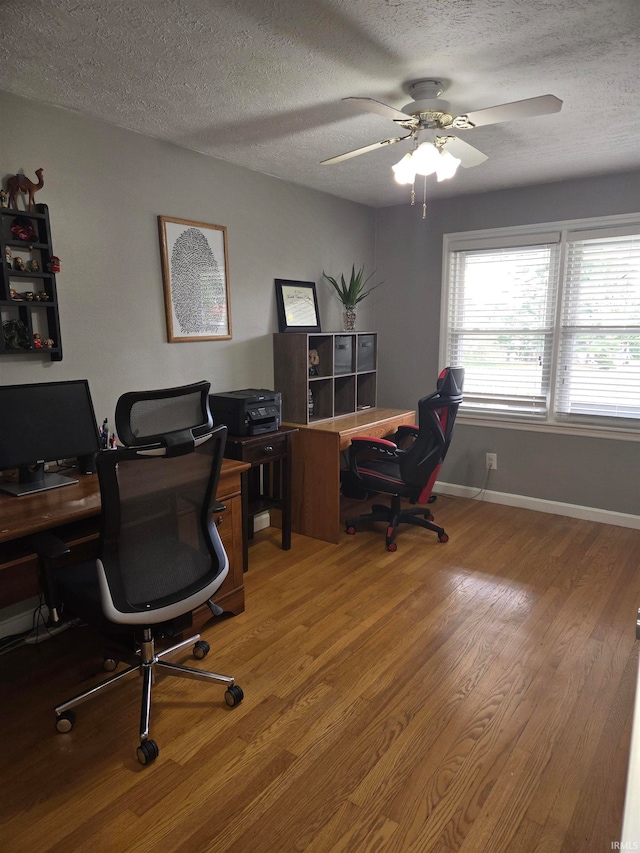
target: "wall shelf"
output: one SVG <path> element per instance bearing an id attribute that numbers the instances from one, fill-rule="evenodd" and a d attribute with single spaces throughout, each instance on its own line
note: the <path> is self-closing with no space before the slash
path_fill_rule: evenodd
<path id="1" fill-rule="evenodd" d="M 2 270 L 0 277 L 0 356 L 26 354 L 43 356 L 53 361 L 62 361 L 62 349 L 55 273 L 49 271 L 49 266 L 54 255 L 51 237 L 49 214 L 47 205 L 38 204 L 35 211 L 24 211 L 13 208 L 0 208 L 0 262 Z M 33 242 L 18 240 L 10 229 L 16 216 L 30 220 L 35 233 Z M 5 332 L 5 324 L 10 321 L 18 321 L 21 325 L 25 338 L 22 346 L 13 346 Z M 38 271 L 14 269 L 15 257 L 20 257 L 25 264 L 34 261 L 38 263 Z M 34 335 L 39 335 L 41 342 L 52 339 L 53 345 L 38 347 L 34 346 Z M 7 263 L 8 249 L 11 255 L 11 266 Z M 21 294 L 21 298 L 12 297 L 12 292 Z M 32 294 L 32 298 L 24 298 L 24 293 Z"/>

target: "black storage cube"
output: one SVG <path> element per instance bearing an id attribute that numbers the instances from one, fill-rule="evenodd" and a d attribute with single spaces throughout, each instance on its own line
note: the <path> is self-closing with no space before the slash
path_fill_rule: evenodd
<path id="1" fill-rule="evenodd" d="M 358 363 L 357 368 L 359 372 L 376 369 L 375 335 L 358 335 Z"/>
<path id="2" fill-rule="evenodd" d="M 345 374 L 354 372 L 353 363 L 353 336 L 341 336 L 335 336 L 334 355 L 334 375 Z"/>

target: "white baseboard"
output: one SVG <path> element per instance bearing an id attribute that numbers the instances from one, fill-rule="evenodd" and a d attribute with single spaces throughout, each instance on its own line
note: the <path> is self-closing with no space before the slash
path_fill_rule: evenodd
<path id="1" fill-rule="evenodd" d="M 487 490 L 481 492 L 476 488 L 437 481 L 434 487 L 434 492 L 456 496 L 470 498 L 542 512 L 636 529 L 640 529 L 640 516 L 591 507 L 577 505 L 520 495 Z"/>

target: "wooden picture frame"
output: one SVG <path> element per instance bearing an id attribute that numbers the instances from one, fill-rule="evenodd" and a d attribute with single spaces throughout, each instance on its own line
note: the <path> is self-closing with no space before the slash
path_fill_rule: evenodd
<path id="1" fill-rule="evenodd" d="M 317 333 L 321 332 L 320 320 L 315 283 L 289 280 L 275 279 L 279 332 L 294 332 Z"/>
<path id="2" fill-rule="evenodd" d="M 231 323 L 226 227 L 188 220 L 158 216 L 158 220 L 168 342 L 182 342 L 232 339 Z"/>

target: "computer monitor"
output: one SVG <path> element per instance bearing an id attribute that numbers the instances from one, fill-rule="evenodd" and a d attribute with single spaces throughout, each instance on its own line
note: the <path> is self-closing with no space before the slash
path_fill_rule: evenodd
<path id="1" fill-rule="evenodd" d="M 1 482 L 0 490 L 19 496 L 75 483 L 76 479 L 45 471 L 44 463 L 95 454 L 101 447 L 89 386 L 87 380 L 76 380 L 20 385 L 0 385 L 0 470 L 19 468 L 18 482 Z"/>

